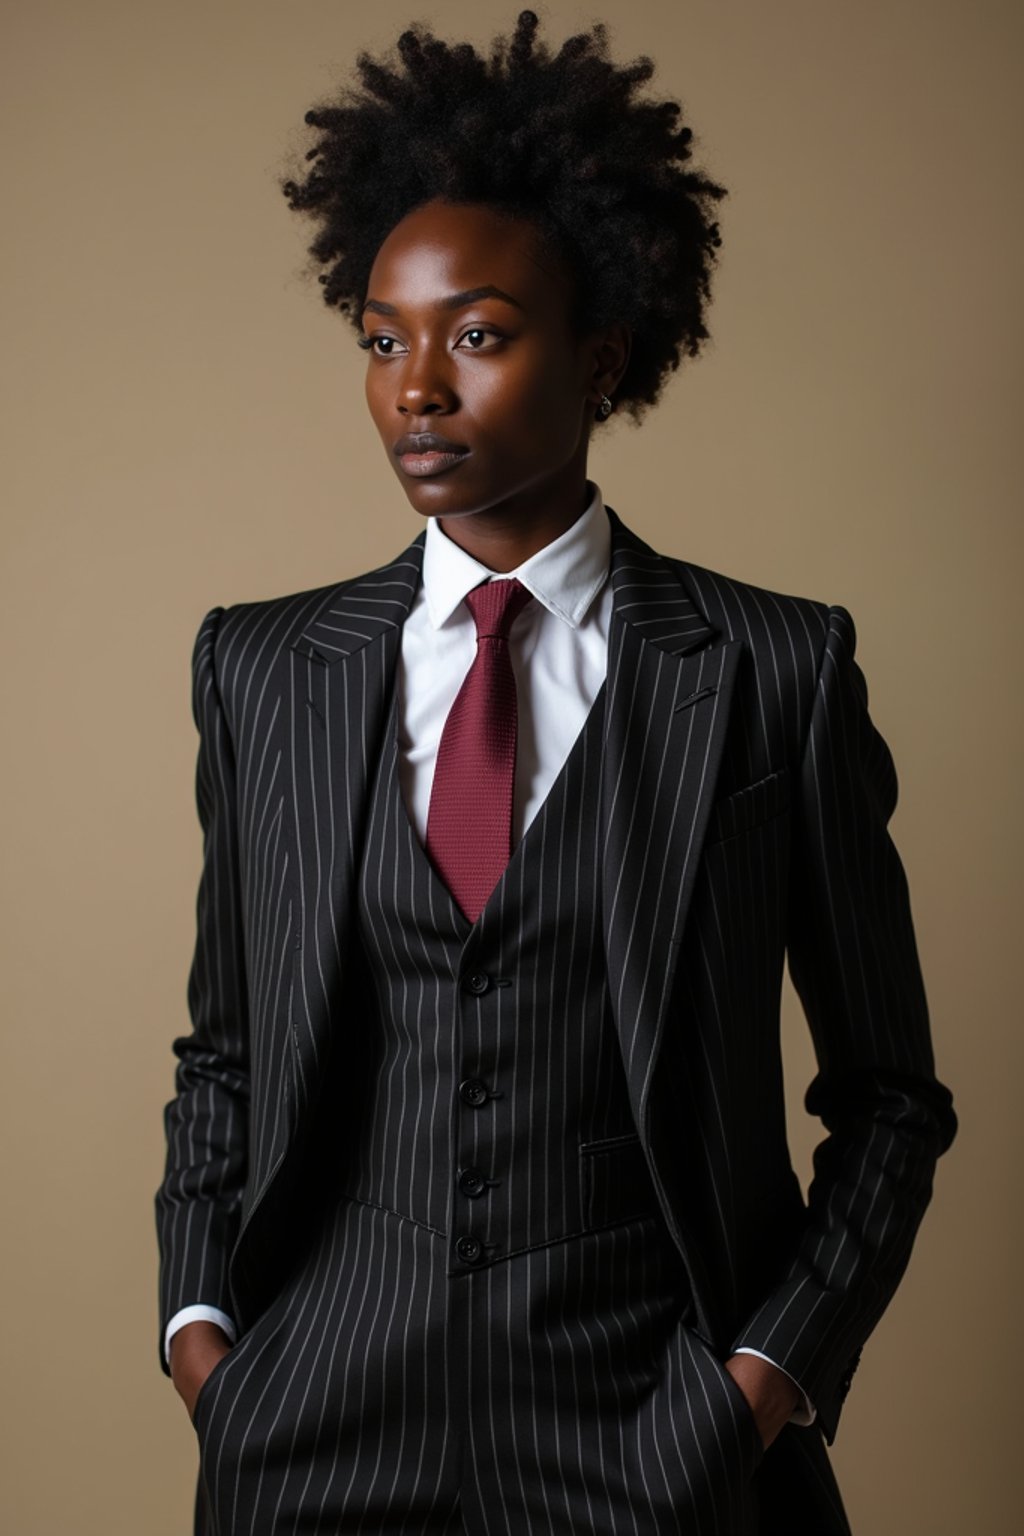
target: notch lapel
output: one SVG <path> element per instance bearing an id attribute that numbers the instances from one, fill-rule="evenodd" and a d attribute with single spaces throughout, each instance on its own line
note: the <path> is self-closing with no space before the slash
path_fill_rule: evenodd
<path id="1" fill-rule="evenodd" d="M 604 932 L 611 1004 L 618 1031 L 636 1125 L 646 1144 L 648 1097 L 725 741 L 731 697 L 743 642 L 721 642 L 667 561 L 636 536 L 609 509 L 613 530 L 610 580 L 613 584 L 602 794 L 604 833 L 602 886 Z"/>

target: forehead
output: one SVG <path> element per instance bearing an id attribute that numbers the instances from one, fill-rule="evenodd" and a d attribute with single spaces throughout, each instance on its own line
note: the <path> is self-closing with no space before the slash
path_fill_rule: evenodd
<path id="1" fill-rule="evenodd" d="M 546 248 L 538 229 L 529 220 L 479 204 L 454 204 L 436 200 L 414 209 L 391 230 L 377 253 L 370 275 L 367 297 L 403 307 L 431 303 L 452 294 L 491 285 L 505 291 L 525 308 L 549 306 L 564 307 L 568 297 L 568 280 L 556 256 Z"/>

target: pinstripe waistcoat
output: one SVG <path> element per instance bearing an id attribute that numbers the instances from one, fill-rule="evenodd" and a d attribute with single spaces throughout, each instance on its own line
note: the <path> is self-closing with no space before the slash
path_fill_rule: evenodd
<path id="1" fill-rule="evenodd" d="M 546 1123 L 538 1142 L 556 1171 L 523 1173 L 523 1135 L 473 1142 L 487 1117 L 448 1087 L 443 1113 L 389 1172 L 447 1154 L 419 1212 L 366 1198 L 386 1188 L 380 1095 L 371 1090 L 362 1123 L 377 1127 L 350 1159 L 332 1208 L 427 1234 L 448 1295 L 481 1296 L 516 1270 L 475 1241 L 553 1254 L 575 1201 L 579 1218 L 616 1236 L 599 1274 L 617 1276 L 605 1327 L 621 1327 L 640 1286 L 654 1336 L 671 1339 L 673 1365 L 645 1380 L 680 1378 L 672 1409 L 636 1431 L 631 1453 L 574 1461 L 573 1499 L 591 1498 L 612 1466 L 639 1496 L 637 1530 L 668 1530 L 671 1499 L 695 1514 L 685 1529 L 744 1530 L 755 1517 L 746 1486 L 757 1457 L 756 1435 L 719 1360 L 737 1344 L 763 1350 L 802 1383 L 830 1439 L 861 1346 L 900 1277 L 930 1192 L 934 1161 L 954 1133 L 948 1093 L 936 1082 L 903 870 L 886 828 L 896 797 L 891 757 L 871 722 L 846 611 L 765 592 L 655 554 L 611 512 L 613 606 L 606 688 L 556 789 L 589 762 L 593 889 L 563 903 L 601 935 L 590 951 L 601 1027 L 581 1061 L 607 1096 L 598 1117 Z M 196 1423 L 217 1422 L 219 1392 L 240 1378 L 296 1310 L 295 1275 L 319 1273 L 308 1234 L 327 1230 L 322 1184 L 309 1171 L 331 1162 L 322 1137 L 332 1084 L 357 1081 L 367 996 L 383 996 L 372 968 L 374 922 L 359 880 L 374 806 L 401 807 L 381 768 L 390 751 L 389 710 L 402 622 L 419 579 L 423 536 L 390 566 L 330 589 L 209 614 L 194 656 L 199 806 L 206 834 L 197 949 L 189 984 L 194 1033 L 178 1041 L 178 1095 L 168 1108 L 168 1172 L 158 1196 L 163 1314 L 205 1300 L 236 1315 L 244 1337 L 202 1389 Z M 820 1069 L 807 1100 L 831 1130 L 805 1203 L 786 1153 L 778 1015 L 785 954 L 813 1033 Z M 516 972 L 487 909 L 466 955 L 440 884 L 421 863 L 416 925 L 443 946 L 461 1022 L 500 1008 Z M 786 1430 L 756 1475 L 762 1508 L 784 1495 L 789 1530 L 842 1530 L 819 1432 Z M 552 843 L 574 822 L 554 789 L 497 893 L 519 874 L 543 892 Z M 567 1149 L 634 1133 L 618 1152 L 589 1154 L 567 1178 Z M 531 1395 L 498 1371 L 496 1400 L 529 1419 Z M 475 1348 L 472 1305 L 446 1314 L 463 1356 Z M 653 1197 L 657 1211 L 630 1223 L 632 1191 Z M 554 1349 L 560 1324 L 540 1306 L 535 1325 Z M 680 1407 L 704 1394 L 706 1413 L 686 1431 Z M 622 1259 L 623 1234 L 652 1245 L 635 1264 Z M 448 1065 L 490 1088 L 494 1075 L 461 1059 Z M 463 1124 L 468 1141 L 441 1147 L 432 1138 Z M 681 1435 L 673 1461 L 659 1423 Z M 808 1513 L 822 1487 L 833 1514 Z M 456 990 L 475 975 L 488 984 L 479 994 Z M 538 953 L 526 968 L 551 986 Z M 465 1410 L 481 1377 L 462 1380 Z M 512 1150 L 520 1149 L 519 1180 L 507 1173 Z M 531 914 L 519 892 L 515 923 Z"/>
<path id="2" fill-rule="evenodd" d="M 750 1529 L 757 1433 L 729 1377 L 689 1330 L 686 1275 L 663 1223 L 633 1120 L 609 999 L 600 923 L 600 798 L 603 690 L 562 771 L 478 920 L 470 924 L 436 875 L 413 832 L 399 789 L 393 705 L 372 785 L 357 894 L 344 1051 L 329 1064 L 307 1155 L 311 1240 L 273 1301 L 203 1391 L 197 1416 L 206 1489 L 217 1532 L 305 1531 L 640 1532 L 712 1531 L 726 1509 L 730 1532 Z"/>

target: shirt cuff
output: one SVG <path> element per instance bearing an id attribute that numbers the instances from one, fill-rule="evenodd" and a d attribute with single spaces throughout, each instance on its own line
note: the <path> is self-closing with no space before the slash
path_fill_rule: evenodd
<path id="1" fill-rule="evenodd" d="M 792 1412 L 789 1422 L 802 1427 L 812 1425 L 816 1418 L 816 1410 L 802 1389 L 792 1376 L 768 1356 L 757 1350 L 746 1347 L 740 1347 L 733 1352 L 755 1356 L 773 1365 L 777 1369 L 782 1371 L 793 1383 L 800 1395 L 800 1400 Z"/>
<path id="2" fill-rule="evenodd" d="M 209 1321 L 218 1325 L 227 1336 L 231 1344 L 235 1343 L 237 1336 L 237 1329 L 233 1320 L 218 1308 L 204 1304 L 194 1304 L 181 1309 L 172 1316 L 166 1327 L 164 1338 L 164 1358 L 169 1365 L 170 1340 L 178 1330 L 187 1324 L 198 1321 Z"/>

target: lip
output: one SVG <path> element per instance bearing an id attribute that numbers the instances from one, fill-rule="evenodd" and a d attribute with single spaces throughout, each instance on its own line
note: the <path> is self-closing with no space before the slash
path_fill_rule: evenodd
<path id="1" fill-rule="evenodd" d="M 468 451 L 464 445 L 451 441 L 433 432 L 405 433 L 395 444 L 394 452 L 399 457 L 410 455 L 419 456 L 433 452 L 448 454 L 464 454 Z"/>
<path id="2" fill-rule="evenodd" d="M 460 463 L 468 456 L 468 450 L 455 453 L 430 452 L 425 454 L 407 454 L 399 456 L 399 461 L 405 473 L 414 477 L 426 477 L 440 474 Z"/>
<path id="3" fill-rule="evenodd" d="M 452 468 L 468 456 L 469 450 L 463 446 L 430 432 L 405 434 L 396 443 L 394 451 L 405 473 L 418 478 L 441 474 Z"/>

